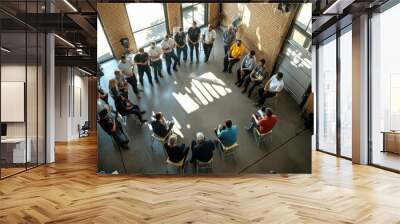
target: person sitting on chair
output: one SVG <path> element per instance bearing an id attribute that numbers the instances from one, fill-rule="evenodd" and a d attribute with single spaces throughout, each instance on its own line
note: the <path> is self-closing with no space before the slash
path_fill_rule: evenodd
<path id="1" fill-rule="evenodd" d="M 245 50 L 245 48 L 243 44 L 242 45 L 241 40 L 238 39 L 230 48 L 228 53 L 227 51 L 227 54 L 225 54 L 224 61 L 224 67 L 222 72 L 227 72 L 232 73 L 232 68 L 236 63 L 240 61 L 240 59 L 243 54 Z"/>
<path id="2" fill-rule="evenodd" d="M 273 97 L 277 95 L 280 91 L 282 91 L 284 86 L 283 77 L 283 73 L 279 72 L 277 74 L 272 76 L 268 81 L 263 88 L 259 88 L 258 92 L 259 96 L 259 99 L 257 103 L 256 102 L 256 106 L 262 106 L 267 98 Z"/>
<path id="3" fill-rule="evenodd" d="M 232 121 L 230 120 L 226 120 L 225 123 L 225 125 L 219 125 L 214 131 L 220 141 L 224 146 L 228 147 L 236 143 L 237 141 L 237 126 L 232 124 Z"/>
<path id="4" fill-rule="evenodd" d="M 252 122 L 249 128 L 246 128 L 247 131 L 251 131 L 253 128 L 257 128 L 260 133 L 263 134 L 267 133 L 273 129 L 273 128 L 276 124 L 278 120 L 277 116 L 273 114 L 273 113 L 272 109 L 264 107 L 260 110 L 264 110 L 264 115 L 262 116 L 258 113 L 253 114 L 252 118 Z"/>
<path id="5" fill-rule="evenodd" d="M 128 148 L 129 139 L 127 134 L 121 122 L 118 118 L 118 116 L 116 112 L 112 110 L 112 109 L 109 105 L 105 104 L 103 110 L 102 108 L 99 112 L 99 118 L 98 122 L 99 124 L 105 132 L 112 136 L 113 138 L 121 147 Z"/>
<path id="6" fill-rule="evenodd" d="M 128 99 L 121 95 L 120 95 L 116 97 L 115 104 L 117 110 L 122 116 L 126 116 L 132 114 L 136 115 L 142 124 L 146 122 L 148 120 L 144 120 L 141 115 L 145 113 L 144 109 L 143 111 L 136 105 L 130 102 Z"/>
<path id="7" fill-rule="evenodd" d="M 108 93 L 106 93 L 99 85 L 98 87 L 98 95 L 99 99 L 101 99 L 104 103 L 109 104 L 108 99 Z"/>
<path id="8" fill-rule="evenodd" d="M 241 66 L 237 71 L 237 81 L 234 83 L 239 87 L 241 87 L 242 83 L 243 85 L 244 80 L 253 70 L 255 68 L 257 64 L 254 50 L 251 51 L 251 52 L 244 57 L 242 61 Z"/>
<path id="9" fill-rule="evenodd" d="M 265 59 L 261 59 L 259 63 L 253 71 L 249 75 L 244 78 L 244 88 L 242 92 L 243 93 L 245 93 L 250 84 L 252 83 L 248 93 L 248 97 L 250 97 L 254 89 L 263 82 L 263 80 L 267 78 L 268 74 L 267 69 L 265 65 L 266 63 Z"/>
<path id="10" fill-rule="evenodd" d="M 183 160 L 185 162 L 187 155 L 189 151 L 189 147 L 185 147 L 185 144 L 182 144 L 178 145 L 177 142 L 177 135 L 175 134 L 170 134 L 172 135 L 168 138 L 168 142 L 164 144 L 164 146 L 168 155 L 169 160 L 175 163 L 177 163 Z"/>
<path id="11" fill-rule="evenodd" d="M 154 117 L 156 119 L 151 122 L 152 129 L 155 134 L 160 137 L 163 138 L 170 134 L 171 129 L 172 130 L 174 123 L 173 121 L 167 121 L 164 116 L 161 112 L 157 112 Z"/>
<path id="12" fill-rule="evenodd" d="M 195 163 L 197 161 L 203 162 L 207 162 L 211 160 L 213 156 L 213 151 L 215 148 L 214 142 L 210 140 L 206 140 L 204 134 L 200 132 L 199 131 L 196 135 L 196 140 L 193 140 L 191 144 L 192 156 L 190 161 L 191 163 Z"/>

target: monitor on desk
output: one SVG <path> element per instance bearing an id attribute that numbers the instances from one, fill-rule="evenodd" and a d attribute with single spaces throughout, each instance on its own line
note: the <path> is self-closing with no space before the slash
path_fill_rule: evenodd
<path id="1" fill-rule="evenodd" d="M 3 138 L 7 136 L 7 124 L 5 123 L 1 123 L 1 137 Z"/>

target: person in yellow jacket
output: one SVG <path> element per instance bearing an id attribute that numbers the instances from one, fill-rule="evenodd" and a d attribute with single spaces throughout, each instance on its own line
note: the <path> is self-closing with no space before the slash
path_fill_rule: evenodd
<path id="1" fill-rule="evenodd" d="M 238 39 L 230 48 L 228 54 L 225 56 L 224 61 L 224 67 L 223 72 L 227 72 L 232 73 L 232 67 L 233 67 L 235 63 L 239 62 L 241 57 L 243 54 L 245 50 L 245 48 L 243 44 L 242 45 L 241 40 Z"/>

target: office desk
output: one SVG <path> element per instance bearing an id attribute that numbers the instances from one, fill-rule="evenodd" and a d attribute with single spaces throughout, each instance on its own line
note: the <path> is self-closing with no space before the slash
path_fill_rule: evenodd
<path id="1" fill-rule="evenodd" d="M 27 138 L 25 143 L 25 138 L 8 138 L 4 139 L 1 139 L 1 148 L 2 152 L 1 153 L 2 159 L 5 159 L 6 163 L 22 163 L 31 162 L 31 145 L 32 143 L 30 138 Z M 25 150 L 25 146 L 27 142 L 26 152 Z"/>
<path id="2" fill-rule="evenodd" d="M 385 131 L 381 132 L 383 135 L 383 148 L 382 152 L 390 152 L 398 154 L 400 154 L 400 131 L 394 131 L 396 132 L 388 131 Z"/>

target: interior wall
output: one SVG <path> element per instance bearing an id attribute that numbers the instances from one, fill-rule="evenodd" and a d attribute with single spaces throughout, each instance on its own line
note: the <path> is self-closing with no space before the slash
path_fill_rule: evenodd
<path id="1" fill-rule="evenodd" d="M 181 3 L 167 3 L 166 5 L 168 20 L 169 33 L 172 34 L 173 32 L 173 28 L 176 27 L 180 27 L 182 26 L 181 11 Z"/>
<path id="2" fill-rule="evenodd" d="M 296 13 L 296 9 L 292 7 L 289 13 L 282 13 L 277 8 L 279 4 L 271 3 L 266 3 L 262 4 L 258 3 L 223 3 L 222 6 L 223 13 L 222 14 L 222 25 L 227 26 L 232 23 L 233 19 L 237 16 L 242 17 L 242 23 L 238 31 L 237 37 L 241 39 L 248 50 L 256 50 L 257 59 L 266 58 L 268 71 L 271 72 L 276 62 L 292 21 Z"/>
<path id="3" fill-rule="evenodd" d="M 6 64 L 1 66 L 1 81 L 13 81 L 24 82 L 28 85 L 27 89 L 26 100 L 27 104 L 27 108 L 30 108 L 29 111 L 33 111 L 32 108 L 37 108 L 37 102 L 36 104 L 37 99 L 36 84 L 37 80 L 32 78 L 28 77 L 28 84 L 25 79 L 26 71 L 27 68 L 27 74 L 36 74 L 36 66 L 29 66 L 25 67 L 25 65 L 11 64 Z M 25 137 L 25 129 L 26 123 L 29 122 L 28 127 L 27 133 L 35 133 L 36 138 L 37 127 L 36 123 L 37 119 L 37 113 L 27 113 L 27 121 L 25 122 L 7 122 L 7 136 L 12 138 L 13 137 Z M 39 107 L 42 105 L 38 105 Z M 28 138 L 30 137 L 28 134 Z"/>
<path id="4" fill-rule="evenodd" d="M 208 23 L 213 25 L 215 27 L 219 25 L 220 16 L 219 13 L 220 7 L 220 3 L 209 3 L 208 6 Z"/>
<path id="5" fill-rule="evenodd" d="M 129 40 L 130 45 L 129 48 L 132 51 L 136 51 L 137 49 L 134 37 L 130 25 L 129 20 L 126 9 L 124 3 L 97 3 L 98 16 L 99 16 L 104 28 L 105 34 L 107 37 L 111 46 L 110 46 L 113 52 L 116 57 L 120 57 L 124 53 L 124 49 L 120 43 L 120 39 L 127 37 Z"/>
<path id="6" fill-rule="evenodd" d="M 83 125 L 86 120 L 87 122 L 89 117 L 88 84 L 88 76 L 83 76 L 81 72 L 75 68 L 71 67 L 56 67 L 55 96 L 55 125 L 56 123 L 55 141 L 68 141 L 79 138 L 78 125 Z"/>

